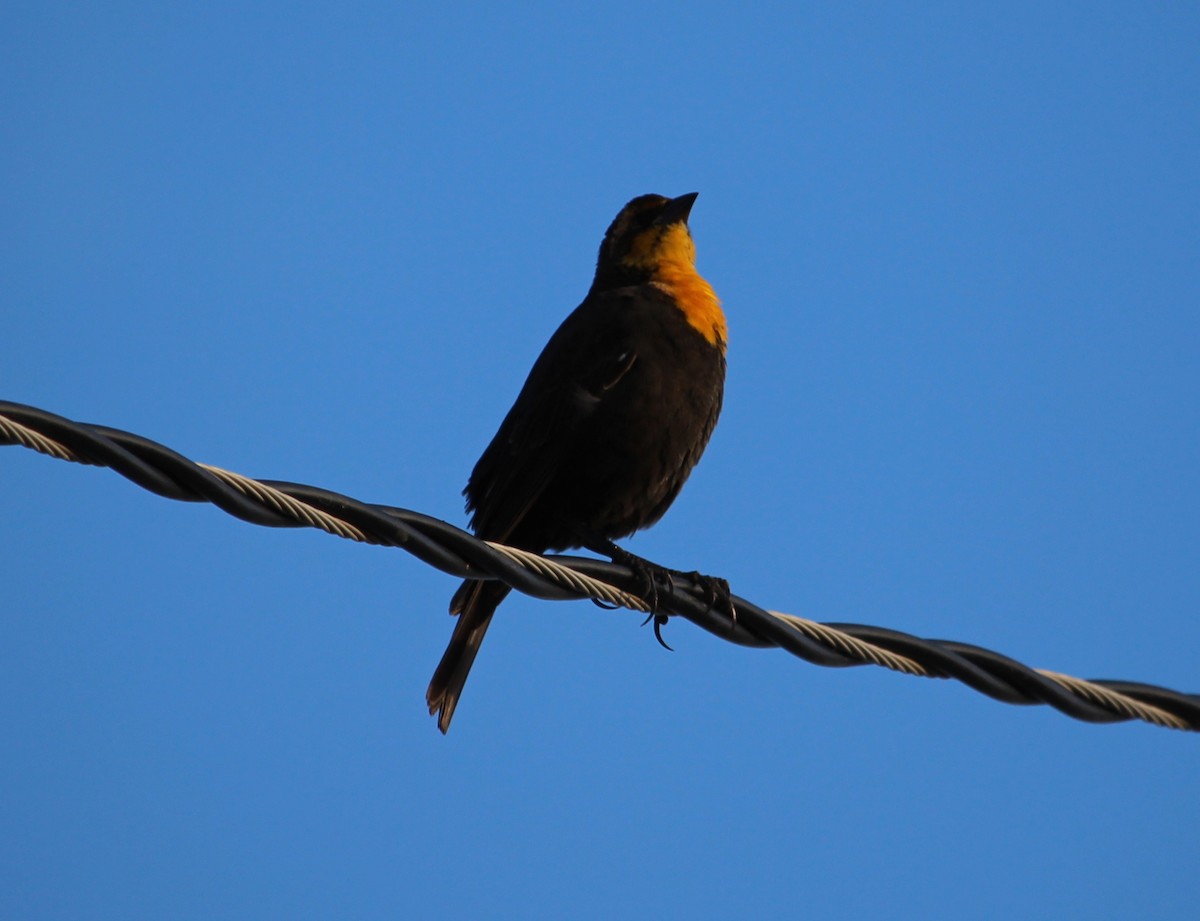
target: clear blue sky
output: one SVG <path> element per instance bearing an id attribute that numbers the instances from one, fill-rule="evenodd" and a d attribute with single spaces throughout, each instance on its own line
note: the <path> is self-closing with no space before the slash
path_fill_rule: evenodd
<path id="1" fill-rule="evenodd" d="M 276 4 L 9 4 L 0 16 L 0 297 L 4 306 L 0 396 L 150 436 L 193 458 L 259 477 L 300 480 L 464 523 L 459 491 L 548 335 L 586 290 L 602 229 L 633 194 L 701 192 L 692 219 L 701 268 L 725 301 L 731 332 L 726 410 L 708 453 L 667 518 L 629 547 L 666 564 L 727 575 L 740 595 L 812 618 L 870 623 L 988 646 L 1040 667 L 1200 691 L 1200 14 L 1194 4 L 608 4 L 588 5 Z M 682 622 L 669 625 L 667 654 L 634 614 L 514 598 L 500 610 L 447 739 L 424 711 L 423 690 L 452 627 L 445 608 L 456 583 L 400 552 L 247 525 L 208 507 L 162 501 L 111 473 L 0 450 L 0 917 L 8 919 L 813 917 L 1179 919 L 1194 913 L 1200 852 L 1200 738 L 1139 725 L 1090 727 L 1046 709 L 1003 706 L 952 683 L 808 666 L 781 653 L 734 648 Z"/>

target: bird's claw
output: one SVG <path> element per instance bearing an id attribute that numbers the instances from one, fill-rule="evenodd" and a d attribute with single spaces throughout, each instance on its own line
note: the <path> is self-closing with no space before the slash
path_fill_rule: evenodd
<path id="1" fill-rule="evenodd" d="M 642 628 L 653 620 L 655 637 L 661 646 L 669 651 L 675 651 L 665 641 L 662 636 L 661 627 L 667 623 L 669 619 L 668 615 L 652 613 L 641 623 Z"/>
<path id="2" fill-rule="evenodd" d="M 654 633 L 657 640 L 661 646 L 669 651 L 673 651 L 672 647 L 667 644 L 663 638 L 660 628 L 668 622 L 668 617 L 665 615 L 654 615 Z"/>

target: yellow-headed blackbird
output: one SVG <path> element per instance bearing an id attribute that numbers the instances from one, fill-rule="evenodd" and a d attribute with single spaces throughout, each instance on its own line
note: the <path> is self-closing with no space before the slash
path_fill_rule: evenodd
<path id="1" fill-rule="evenodd" d="M 656 522 L 672 503 L 707 444 L 722 406 L 727 331 L 719 300 L 694 266 L 695 248 L 686 222 L 697 193 L 670 199 L 652 193 L 635 198 L 622 209 L 608 229 L 600 247 L 594 280 L 583 302 L 564 321 L 542 351 L 509 413 L 473 470 L 464 493 L 474 532 L 480 537 L 539 552 L 577 547 L 616 551 L 611 542 Z M 466 580 L 451 599 L 450 613 L 459 615 L 450 643 L 430 682 L 426 700 L 443 733 L 447 730 L 469 671 L 496 608 L 510 590 L 503 582 Z"/>

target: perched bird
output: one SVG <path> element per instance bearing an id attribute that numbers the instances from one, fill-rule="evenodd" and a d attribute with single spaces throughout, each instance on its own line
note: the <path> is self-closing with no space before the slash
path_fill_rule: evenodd
<path id="1" fill-rule="evenodd" d="M 478 537 L 538 552 L 586 547 L 624 561 L 630 557 L 611 542 L 655 523 L 670 506 L 706 446 L 722 408 L 727 334 L 725 317 L 712 287 L 695 271 L 695 248 L 687 223 L 697 192 L 671 199 L 647 193 L 630 201 L 611 223 L 600 246 L 594 280 L 583 302 L 570 314 L 546 344 L 510 411 L 474 468 L 464 492 L 473 530 Z M 449 609 L 459 619 L 427 691 L 427 703 L 442 732 L 447 732 L 469 671 L 495 611 L 510 589 L 495 580 L 468 580 L 454 594 Z"/>

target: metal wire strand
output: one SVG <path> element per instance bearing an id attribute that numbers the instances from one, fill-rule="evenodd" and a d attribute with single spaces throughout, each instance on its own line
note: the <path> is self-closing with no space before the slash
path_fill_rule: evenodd
<path id="1" fill-rule="evenodd" d="M 0 400 L 0 444 L 19 445 L 57 459 L 106 467 L 160 496 L 182 501 L 206 501 L 247 522 L 272 527 L 313 527 L 342 538 L 404 549 L 425 563 L 459 578 L 499 579 L 524 594 L 551 600 L 590 598 L 602 604 L 646 612 L 648 606 L 638 594 L 641 579 L 627 567 L 586 557 L 543 555 L 479 539 L 443 521 L 406 509 L 364 502 L 315 486 L 251 478 L 190 460 L 156 442 L 116 429 L 72 421 L 30 406 Z M 925 639 L 885 628 L 860 624 L 822 623 L 764 609 L 736 595 L 731 599 L 736 618 L 705 600 L 703 589 L 678 582 L 667 592 L 660 592 L 657 614 L 681 616 L 730 643 L 755 647 L 779 647 L 811 663 L 831 667 L 875 665 L 913 676 L 956 679 L 977 691 L 1007 704 L 1046 704 L 1075 719 L 1102 724 L 1138 720 L 1158 726 L 1200 732 L 1200 696 L 1135 682 L 1080 678 L 1032 668 L 993 651 L 963 643 Z"/>

